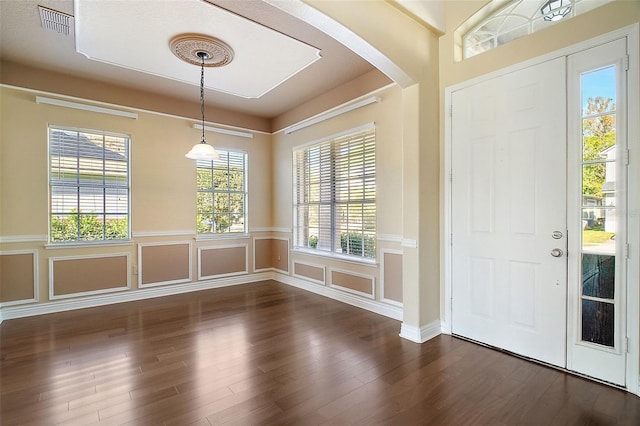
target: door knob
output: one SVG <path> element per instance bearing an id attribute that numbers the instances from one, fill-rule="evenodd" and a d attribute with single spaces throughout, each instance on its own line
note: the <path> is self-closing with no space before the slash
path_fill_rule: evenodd
<path id="1" fill-rule="evenodd" d="M 563 255 L 563 251 L 562 250 L 558 248 L 553 248 L 555 249 L 551 250 L 551 256 L 556 257 L 561 257 Z"/>

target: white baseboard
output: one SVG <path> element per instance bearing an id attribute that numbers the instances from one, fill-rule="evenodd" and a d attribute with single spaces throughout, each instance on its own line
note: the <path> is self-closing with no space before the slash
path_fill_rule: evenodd
<path id="1" fill-rule="evenodd" d="M 212 280 L 206 280 L 181 284 L 153 287 L 114 293 L 60 300 L 30 305 L 10 306 L 0 308 L 0 324 L 4 320 L 66 311 L 146 299 L 191 292 L 228 286 L 256 282 L 264 280 L 273 279 L 273 273 L 259 273 Z"/>
<path id="2" fill-rule="evenodd" d="M 4 307 L 0 308 L 0 324 L 4 320 L 100 306 L 172 295 L 254 282 L 271 279 L 327 297 L 385 316 L 401 321 L 403 314 L 402 308 L 374 300 L 364 298 L 326 286 L 316 284 L 272 270 L 259 273 L 172 285 L 145 288 L 134 290 L 54 301 L 37 304 Z"/>
<path id="3" fill-rule="evenodd" d="M 440 320 L 435 320 L 428 324 L 424 325 L 420 327 L 411 326 L 404 323 L 401 326 L 400 337 L 404 338 L 411 341 L 418 343 L 423 343 L 441 334 L 442 332 L 442 326 Z"/>
<path id="4" fill-rule="evenodd" d="M 357 296 L 353 294 L 341 291 L 334 288 L 318 284 L 284 274 L 275 273 L 273 279 L 279 282 L 289 285 L 336 300 L 394 319 L 401 321 L 403 316 L 403 311 L 401 307 L 386 304 L 378 301 Z"/>

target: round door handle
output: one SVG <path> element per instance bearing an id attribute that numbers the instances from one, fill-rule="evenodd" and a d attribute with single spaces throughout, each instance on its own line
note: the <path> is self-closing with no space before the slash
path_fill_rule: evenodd
<path id="1" fill-rule="evenodd" d="M 556 257 L 561 257 L 563 255 L 563 251 L 562 250 L 558 248 L 553 248 L 555 249 L 551 250 L 551 256 Z"/>

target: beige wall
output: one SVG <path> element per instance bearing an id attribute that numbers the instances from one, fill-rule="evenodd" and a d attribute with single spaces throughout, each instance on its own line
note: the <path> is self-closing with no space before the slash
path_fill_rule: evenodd
<path id="1" fill-rule="evenodd" d="M 2 71 L 0 75 L 0 82 L 5 85 L 28 88 L 44 92 L 63 94 L 83 99 L 102 102 L 182 117 L 187 117 L 198 120 L 200 116 L 200 106 L 196 97 L 191 101 L 184 101 L 138 90 L 134 88 L 118 86 L 41 69 L 3 60 L 0 64 Z M 271 132 L 271 122 L 267 119 L 228 111 L 209 105 L 206 108 L 208 118 L 214 116 L 217 123 L 222 123 L 227 125 L 253 129 L 258 131 Z"/>
<path id="2" fill-rule="evenodd" d="M 193 120 L 139 111 L 138 119 L 134 119 L 36 103 L 36 95 L 56 96 L 17 88 L 1 87 L 0 92 L 0 236 L 3 240 L 1 251 L 38 250 L 40 302 L 48 301 L 48 260 L 53 257 L 78 256 L 97 256 L 117 252 L 128 252 L 135 270 L 138 242 L 162 243 L 195 235 L 195 163 L 183 156 L 200 138 L 200 131 L 192 128 Z M 121 246 L 99 246 L 45 249 L 48 227 L 48 157 L 47 130 L 49 124 L 54 125 L 128 134 L 131 138 L 131 220 L 133 244 Z M 207 140 L 218 148 L 243 150 L 248 153 L 248 185 L 250 189 L 247 219 L 250 229 L 268 229 L 271 225 L 271 135 L 254 131 L 252 139 L 207 132 Z M 137 283 L 137 277 L 131 269 L 131 283 Z M 74 292 L 84 291 L 74 283 Z M 90 283 L 86 283 L 86 291 L 93 290 Z"/>
<path id="3" fill-rule="evenodd" d="M 186 159 L 184 155 L 200 138 L 200 131 L 192 128 L 193 121 L 141 112 L 138 119 L 133 119 L 35 103 L 36 93 L 7 88 L 1 88 L 1 135 L 2 196 L 4 200 L 0 222 L 0 231 L 3 236 L 47 234 L 48 224 L 47 125 L 56 125 L 128 134 L 131 138 L 131 191 L 132 233 L 170 231 L 195 229 L 195 168 L 193 160 Z M 248 185 L 254 190 L 249 204 L 248 221 L 252 227 L 268 227 L 271 221 L 269 192 L 271 184 L 270 164 L 261 159 L 270 158 L 270 135 L 255 133 L 253 139 L 207 132 L 208 142 L 219 148 L 245 150 L 249 155 Z"/>
<path id="4" fill-rule="evenodd" d="M 375 121 L 378 144 L 378 217 L 379 247 L 401 250 L 400 241 L 405 237 L 415 242 L 407 248 L 408 286 L 404 293 L 410 295 L 409 321 L 415 325 L 438 317 L 438 253 L 438 183 L 437 102 L 437 68 L 432 66 L 437 50 L 437 37 L 390 5 L 379 1 L 358 4 L 368 10 L 355 14 L 352 3 L 343 9 L 324 2 L 325 13 L 340 13 L 340 20 L 355 29 L 402 66 L 416 83 L 407 88 L 389 86 L 378 94 L 383 101 L 289 135 L 256 133 L 253 140 L 213 134 L 208 139 L 215 147 L 244 149 L 249 152 L 249 227 L 260 235 L 273 235 L 287 239 L 291 238 L 292 146 Z M 191 128 L 193 121 L 163 114 L 179 115 L 192 107 L 178 101 L 23 66 L 4 62 L 2 83 L 159 112 L 163 115 L 140 111 L 136 120 L 34 103 L 36 92 L 2 87 L 2 199 L 12 201 L 3 203 L 0 227 L 1 237 L 46 235 L 48 219 L 46 128 L 50 124 L 131 134 L 132 228 L 134 242 L 166 243 L 187 236 L 195 226 L 195 170 L 191 161 L 184 159 L 184 154 L 198 139 L 198 131 Z M 274 125 L 280 127 L 388 84 L 390 79 L 376 70 L 273 120 Z M 299 259 L 375 278 L 376 287 L 380 281 L 380 265 L 358 264 L 316 256 L 300 255 Z M 229 116 L 223 111 L 212 110 L 222 121 L 261 130 L 265 124 L 243 116 Z M 98 255 L 113 252 L 116 248 L 93 247 L 62 249 L 54 255 Z M 46 265 L 53 252 L 43 249 L 43 242 L 3 244 L 10 249 L 38 248 L 41 266 Z M 427 223 L 425 243 L 419 250 L 416 243 L 421 237 L 421 223 Z M 134 245 L 122 249 L 130 252 L 134 270 L 137 258 Z M 40 267 L 41 285 L 47 282 L 47 267 Z M 380 20 L 385 20 L 394 31 L 380 31 Z M 289 258 L 278 269 L 288 271 Z M 199 258 L 193 253 L 195 270 Z M 371 19 L 361 20 L 366 13 Z"/>
<path id="5" fill-rule="evenodd" d="M 402 79 L 402 103 L 399 116 L 401 121 L 395 124 L 399 127 L 402 152 L 402 167 L 397 171 L 402 180 L 402 202 L 395 218 L 402 226 L 401 236 L 406 242 L 403 249 L 403 293 L 404 301 L 403 324 L 415 332 L 425 325 L 438 322 L 440 318 L 440 188 L 439 124 L 438 69 L 439 48 L 438 35 L 406 15 L 386 1 L 370 1 L 336 2 L 317 0 L 304 0 L 310 5 L 347 27 L 375 49 L 362 49 L 360 44 L 356 42 L 349 46 L 363 55 L 370 54 L 374 60 L 381 54 L 394 63 L 395 67 L 388 67 L 387 72 Z"/>
<path id="6" fill-rule="evenodd" d="M 376 143 L 376 173 L 377 195 L 377 229 L 380 237 L 390 239 L 398 242 L 379 240 L 378 247 L 399 247 L 398 243 L 402 234 L 402 204 L 403 200 L 402 187 L 403 148 L 402 119 L 403 91 L 397 85 L 376 93 L 382 101 L 349 112 L 287 135 L 282 132 L 276 133 L 273 138 L 274 160 L 274 187 L 273 194 L 274 222 L 273 226 L 280 229 L 292 229 L 293 225 L 292 204 L 293 191 L 292 182 L 293 150 L 298 146 L 311 142 L 370 123 L 375 123 Z M 376 285 L 379 283 L 379 265 L 359 264 L 325 256 L 296 251 L 292 246 L 291 258 L 293 262 L 299 261 L 329 268 L 334 268 L 344 271 L 374 276 Z M 327 279 L 327 286 L 332 283 Z M 379 290 L 374 293 L 379 296 Z"/>

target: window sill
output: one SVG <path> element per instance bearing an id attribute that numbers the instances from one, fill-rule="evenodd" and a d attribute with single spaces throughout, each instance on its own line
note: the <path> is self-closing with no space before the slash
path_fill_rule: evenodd
<path id="1" fill-rule="evenodd" d="M 223 234 L 200 234 L 195 237 L 195 241 L 209 241 L 214 240 L 235 239 L 246 239 L 251 238 L 251 235 L 247 233 L 225 233 Z"/>
<path id="2" fill-rule="evenodd" d="M 298 253 L 308 255 L 312 255 L 322 257 L 330 258 L 336 260 L 360 265 L 373 266 L 378 266 L 378 263 L 376 259 L 369 259 L 356 257 L 312 249 L 298 248 L 291 249 L 293 253 Z"/>
<path id="3" fill-rule="evenodd" d="M 96 247 L 104 247 L 127 246 L 133 246 L 134 242 L 131 240 L 120 240 L 118 241 L 106 241 L 84 242 L 55 243 L 48 243 L 44 246 L 46 250 L 53 249 L 64 249 Z"/>

